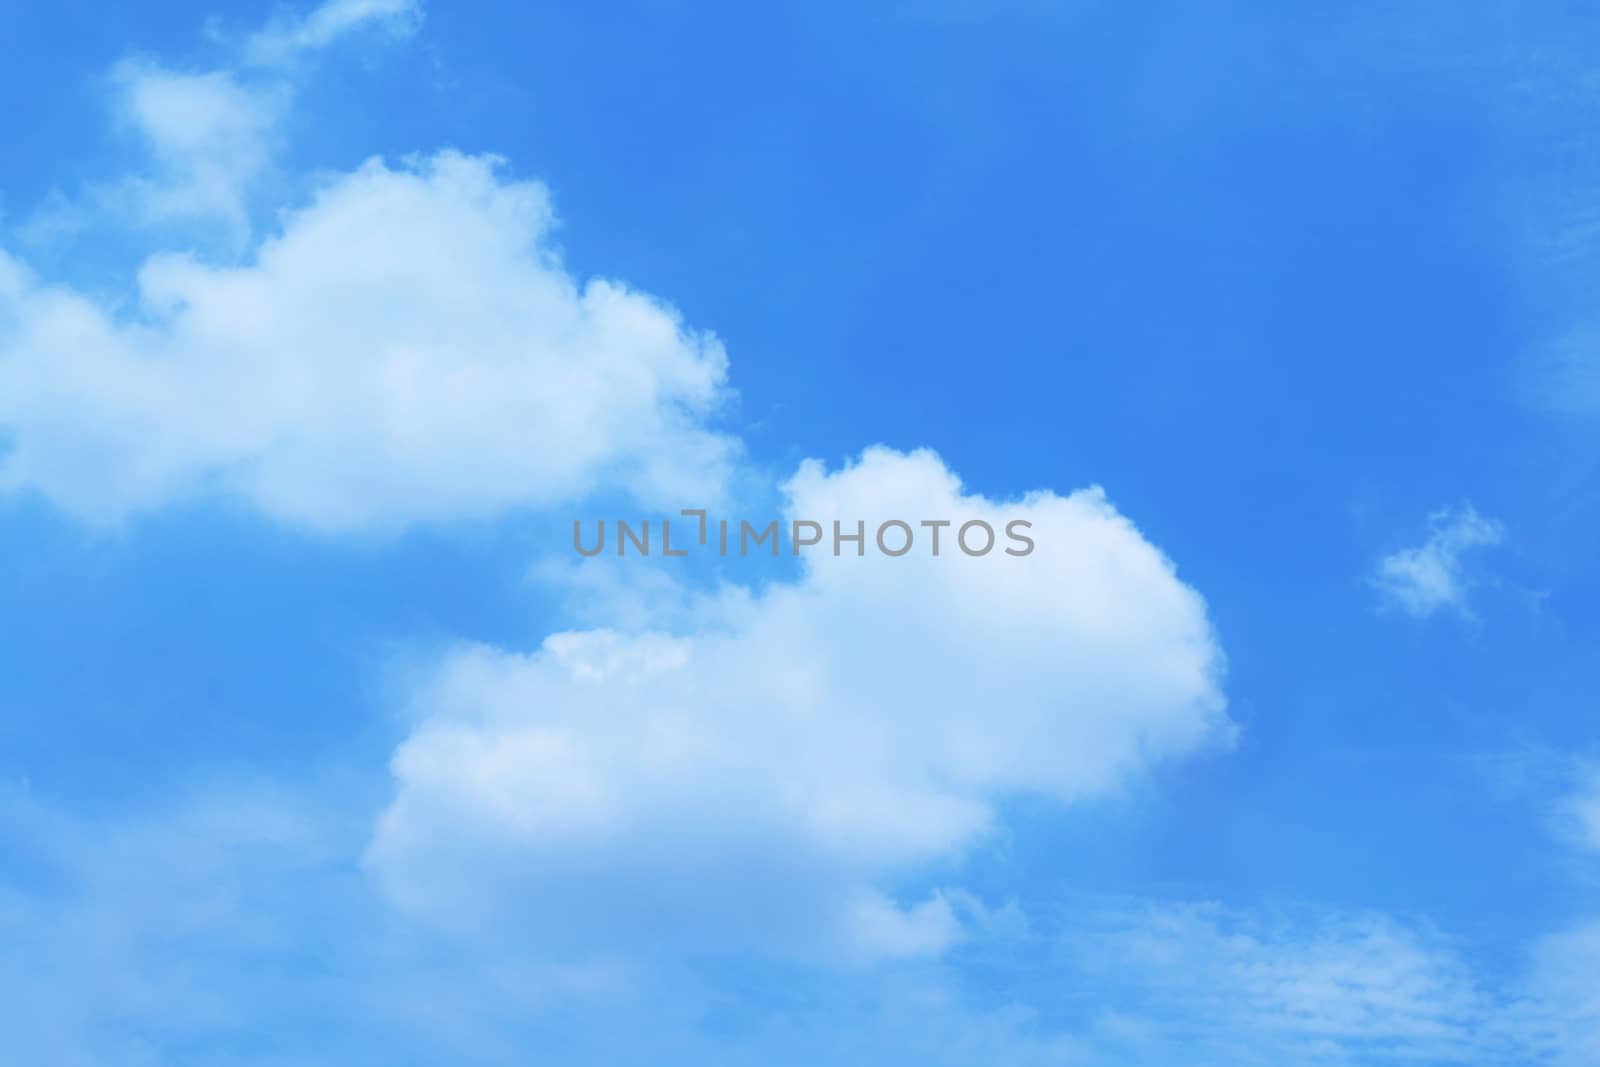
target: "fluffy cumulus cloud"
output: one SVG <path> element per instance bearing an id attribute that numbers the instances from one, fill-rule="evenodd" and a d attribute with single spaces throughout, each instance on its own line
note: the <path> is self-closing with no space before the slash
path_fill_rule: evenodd
<path id="1" fill-rule="evenodd" d="M 725 356 L 716 339 L 687 328 L 669 306 L 612 281 L 573 279 L 550 248 L 551 204 L 542 185 L 503 178 L 494 159 L 443 153 L 403 167 L 375 160 L 326 184 L 241 266 L 214 265 L 185 254 L 155 254 L 138 273 L 136 307 L 124 311 L 33 276 L 21 262 L 0 253 L 0 429 L 9 447 L 0 457 L 0 488 L 37 491 L 84 517 L 107 520 L 198 493 L 226 493 L 277 519 L 327 531 L 476 515 L 575 498 L 599 484 L 660 502 L 716 498 L 733 451 L 731 440 L 705 428 L 724 396 Z"/>
<path id="2" fill-rule="evenodd" d="M 232 238 L 219 256 L 172 251 L 147 256 L 124 292 L 83 291 L 36 275 L 22 259 L 0 247 L 0 491 L 35 491 L 79 516 L 103 522 L 205 494 L 237 500 L 274 519 L 321 531 L 397 527 L 412 522 L 475 517 L 568 501 L 600 489 L 656 503 L 717 500 L 738 448 L 733 439 L 710 428 L 727 396 L 724 353 L 714 337 L 687 327 L 669 305 L 612 280 L 573 278 L 553 248 L 551 198 L 538 182 L 510 179 L 495 158 L 445 152 L 395 165 L 379 160 L 317 182 L 308 200 L 278 211 L 276 232 L 251 242 L 264 176 L 282 164 L 276 154 L 296 87 L 291 59 L 366 28 L 405 34 L 421 19 L 411 0 L 333 0 L 301 16 L 286 15 L 228 46 L 236 61 L 224 70 L 180 72 L 142 59 L 119 63 L 111 80 L 119 120 L 136 133 L 146 157 L 129 175 L 89 189 L 81 200 L 35 220 L 46 230 L 153 222 L 168 237 L 220 225 Z"/>
<path id="3" fill-rule="evenodd" d="M 1472 614 L 1467 598 L 1469 583 L 1465 567 L 1465 557 L 1474 550 L 1499 544 L 1505 534 L 1499 522 L 1480 516 L 1470 505 L 1457 509 L 1441 509 L 1430 516 L 1431 533 L 1423 545 L 1398 551 L 1381 559 L 1373 583 L 1387 602 L 1415 617 L 1429 617 L 1443 610 L 1452 610 L 1468 619 Z"/>
<path id="4" fill-rule="evenodd" d="M 1231 738 L 1219 685 L 1221 657 L 1200 599 L 1097 489 L 1000 505 L 966 493 L 935 456 L 872 450 L 843 472 L 807 463 L 786 487 L 793 517 L 819 521 L 950 520 L 943 556 L 812 557 L 798 582 L 698 596 L 666 582 L 676 628 L 563 632 L 529 654 L 469 647 L 448 656 L 415 700 L 419 725 L 393 759 L 398 789 L 368 854 L 372 868 L 403 905 L 446 918 L 531 899 L 540 936 L 582 947 L 762 945 L 790 955 L 925 956 L 1002 917 L 958 888 L 906 895 L 903 885 L 960 856 L 993 828 L 1005 797 L 1032 792 L 1065 801 L 1109 792 L 1153 765 Z M 151 173 L 131 181 L 148 216 L 222 219 L 249 245 L 233 256 L 162 252 L 145 257 L 125 297 L 106 299 L 45 278 L 0 250 L 0 491 L 36 493 L 89 520 L 114 521 L 179 500 L 223 497 L 281 522 L 324 532 L 381 529 L 563 504 L 603 491 L 664 508 L 717 503 L 738 465 L 738 442 L 714 428 L 728 391 L 723 349 L 660 301 L 611 280 L 573 278 L 553 248 L 551 199 L 539 183 L 508 178 L 495 158 L 446 152 L 325 177 L 260 240 L 248 241 L 259 179 L 271 167 L 299 56 L 363 26 L 405 32 L 420 15 L 407 0 L 336 0 L 237 41 L 234 69 L 199 74 L 125 63 L 116 79 L 122 110 L 150 150 Z M 1033 522 L 1034 554 L 968 557 L 954 544 L 957 526 L 972 517 Z"/>
<path id="5" fill-rule="evenodd" d="M 1062 497 L 1044 491 L 1008 505 L 967 494 L 935 455 L 873 449 L 842 471 L 807 463 L 786 487 L 790 516 L 874 528 L 884 520 L 1031 521 L 1032 555 L 808 555 L 802 579 L 755 594 L 736 589 L 701 602 L 686 633 L 594 631 L 557 634 L 529 654 L 473 646 L 450 654 L 416 696 L 417 727 L 392 760 L 397 791 L 372 844 L 368 861 L 398 902 L 452 922 L 515 915 L 536 938 L 577 946 L 684 944 L 868 957 L 938 953 L 983 909 L 959 892 L 897 898 L 897 880 L 959 856 L 995 825 L 997 804 L 1008 795 L 1036 794 L 1067 801 L 1106 793 L 1160 762 L 1231 740 L 1218 680 L 1222 660 L 1201 599 L 1095 488 Z"/>

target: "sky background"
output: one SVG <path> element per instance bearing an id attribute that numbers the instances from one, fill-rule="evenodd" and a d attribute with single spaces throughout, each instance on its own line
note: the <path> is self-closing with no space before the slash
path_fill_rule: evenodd
<path id="1" fill-rule="evenodd" d="M 0 332 L 0 1020 L 20 1061 L 41 1064 L 534 1063 L 1590 1064 L 1600 1060 L 1600 302 L 1596 301 L 1600 24 L 1578 4 L 918 4 L 518 4 L 335 0 L 321 8 L 169 3 L 117 10 L 69 1 L 0 8 Z M 570 520 L 704 507 L 764 516 L 840 502 L 1034 514 L 1053 547 L 1027 580 L 967 583 L 965 565 L 573 562 Z M 597 684 L 545 638 L 574 630 Z"/>

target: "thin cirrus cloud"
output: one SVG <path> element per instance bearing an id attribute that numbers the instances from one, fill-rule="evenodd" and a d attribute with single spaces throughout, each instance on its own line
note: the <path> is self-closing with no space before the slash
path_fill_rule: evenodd
<path id="1" fill-rule="evenodd" d="M 1514 995 L 1484 982 L 1474 966 L 1437 932 L 1384 915 L 1229 909 L 1215 903 L 1149 901 L 1096 907 L 1070 921 L 1062 940 L 1070 975 L 1095 991 L 1115 1025 L 1101 1025 L 1097 1045 L 1120 1054 L 1093 1061 L 1256 1064 L 1329 1064 L 1411 1062 L 1473 1064 L 1520 1062 L 1535 1034 L 1524 1020 L 1510 1018 Z"/>
<path id="2" fill-rule="evenodd" d="M 423 11 L 417 0 L 331 0 L 301 17 L 280 15 L 265 27 L 246 38 L 242 49 L 245 62 L 260 65 L 282 64 L 303 53 L 326 47 L 341 36 L 363 28 L 373 28 L 399 38 L 414 33 L 422 21 Z"/>
<path id="3" fill-rule="evenodd" d="M 1592 919 L 1538 939 L 1529 954 L 1532 976 L 1528 999 L 1519 1012 L 1537 1038 L 1536 1051 L 1559 1067 L 1586 1067 L 1600 1061 L 1600 987 L 1593 977 L 1600 972 L 1600 919 Z"/>
<path id="4" fill-rule="evenodd" d="M 1036 494 L 1006 506 L 966 493 L 936 455 L 875 448 L 839 472 L 806 463 L 785 488 L 791 516 L 875 523 L 899 516 L 1033 522 L 1032 556 L 816 557 L 799 582 L 705 600 L 682 635 L 596 631 L 555 635 L 530 654 L 473 646 L 450 653 L 414 698 L 419 724 L 392 761 L 397 790 L 369 852 L 368 863 L 399 904 L 451 924 L 514 912 L 534 940 L 557 946 L 693 945 L 858 959 L 937 954 L 963 936 L 973 903 L 953 890 L 898 901 L 892 884 L 934 863 L 957 861 L 995 827 L 1004 797 L 1031 793 L 1069 802 L 1106 793 L 1173 758 L 1227 746 L 1234 735 L 1220 689 L 1222 658 L 1201 599 L 1097 490 Z"/>
<path id="5" fill-rule="evenodd" d="M 1467 569 L 1467 557 L 1475 551 L 1500 544 L 1505 536 L 1500 522 L 1480 516 L 1469 504 L 1456 509 L 1442 509 L 1430 515 L 1430 535 L 1420 546 L 1399 550 L 1380 559 L 1372 581 L 1385 603 L 1418 618 L 1430 617 L 1442 611 L 1452 611 L 1465 619 L 1474 617 L 1467 598 L 1471 583 Z"/>
<path id="6" fill-rule="evenodd" d="M 1520 1014 L 1540 1039 L 1540 1051 L 1549 1061 L 1563 1066 L 1583 1067 L 1600 1061 L 1600 988 L 1593 979 L 1600 970 L 1600 918 L 1592 911 L 1537 939 L 1527 954 L 1531 976 L 1528 1000 Z M 1555 826 L 1564 842 L 1574 850 L 1577 861 L 1592 864 L 1600 852 L 1600 767 L 1590 762 L 1574 763 L 1562 787 L 1564 794 L 1557 803 Z"/>

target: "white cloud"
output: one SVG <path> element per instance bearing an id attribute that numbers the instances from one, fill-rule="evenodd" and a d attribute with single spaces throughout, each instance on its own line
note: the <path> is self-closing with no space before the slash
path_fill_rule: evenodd
<path id="1" fill-rule="evenodd" d="M 889 893 L 897 879 L 955 859 L 994 826 L 998 800 L 1027 792 L 1067 802 L 1113 790 L 1154 765 L 1232 739 L 1218 684 L 1221 658 L 1200 598 L 1096 489 L 1002 505 L 967 494 L 933 454 L 869 449 L 858 464 L 832 474 L 809 462 L 786 487 L 792 516 L 821 520 L 946 519 L 1032 520 L 1033 556 L 815 557 L 801 581 L 756 595 L 736 589 L 700 605 L 692 634 L 559 633 L 530 655 L 479 647 L 454 651 L 416 698 L 417 727 L 392 760 L 398 790 L 371 846 L 370 863 L 398 902 L 451 922 L 489 921 L 507 901 L 543 940 L 638 946 L 680 942 L 697 948 L 759 945 L 782 953 L 872 956 L 936 953 L 961 934 L 948 894 L 900 907 Z"/>
<path id="2" fill-rule="evenodd" d="M 8 948 L 0 958 L 0 1017 L 10 1061 L 71 1065 L 167 1063 L 180 1034 L 191 1045 L 240 1028 L 248 1015 L 239 1006 L 270 992 L 272 1000 L 316 984 L 325 993 L 326 974 L 298 974 L 294 986 L 281 979 L 325 919 L 308 913 L 336 880 L 341 843 L 329 840 L 294 796 L 279 790 L 208 790 L 199 803 L 165 804 L 157 811 L 101 811 L 89 819 L 43 805 L 27 793 L 0 782 L 0 843 L 8 859 L 8 877 L 0 883 L 0 938 Z"/>
<path id="3" fill-rule="evenodd" d="M 271 163 L 274 132 L 289 99 L 284 85 L 244 86 L 231 72 L 182 73 L 145 63 L 129 61 L 118 65 L 113 77 L 120 119 L 137 131 L 149 152 L 154 170 L 96 193 L 102 209 L 131 209 L 148 222 L 197 219 L 220 221 L 242 239 L 250 230 L 248 195 L 252 184 Z"/>
<path id="4" fill-rule="evenodd" d="M 270 169 L 293 83 L 284 73 L 178 72 L 127 60 L 113 71 L 119 112 L 150 152 L 147 171 L 93 188 L 72 223 L 221 222 L 235 239 L 220 263 L 186 252 L 159 252 L 145 259 L 129 291 L 100 298 L 36 277 L 22 261 L 0 249 L 0 491 L 35 491 L 84 518 L 111 522 L 179 500 L 216 495 L 243 502 L 271 518 L 323 531 L 396 527 L 419 521 L 471 518 L 576 499 L 598 490 L 676 506 L 716 503 L 739 446 L 707 426 L 728 396 L 723 349 L 713 336 L 685 328 L 673 309 L 618 282 L 568 275 L 550 238 L 554 220 L 545 187 L 504 177 L 496 158 L 445 152 L 396 165 L 379 160 L 320 181 L 309 202 L 279 212 L 277 232 L 250 244 L 257 187 Z M 421 11 L 404 0 L 333 0 L 303 18 L 278 20 L 245 50 L 307 50 L 363 25 L 405 30 Z M 44 228 L 59 233 L 67 220 L 59 206 Z"/>
<path id="5" fill-rule="evenodd" d="M 1523 1030 L 1531 1035 L 1530 1044 L 1548 1062 L 1565 1067 L 1588 1067 L 1600 1061 L 1600 986 L 1595 977 L 1600 974 L 1600 921 L 1591 921 L 1540 939 L 1531 955 L 1531 978 L 1528 1001 L 1519 1006 L 1518 1019 Z"/>
<path id="6" fill-rule="evenodd" d="M 1444 509 L 1430 515 L 1431 534 L 1423 545 L 1398 551 L 1381 559 L 1373 582 L 1387 601 L 1416 617 L 1428 617 L 1447 607 L 1468 618 L 1472 615 L 1467 600 L 1468 582 L 1462 559 L 1470 550 L 1500 544 L 1504 534 L 1500 523 L 1480 516 L 1469 505 L 1458 510 Z"/>
<path id="7" fill-rule="evenodd" d="M 109 80 L 116 119 L 136 134 L 149 159 L 133 174 L 90 185 L 76 198 L 55 191 L 23 232 L 43 242 L 99 225 L 190 223 L 221 223 L 232 242 L 229 251 L 241 251 L 252 231 L 252 197 L 274 164 L 284 118 L 296 86 L 290 60 L 359 30 L 377 28 L 393 36 L 406 36 L 421 22 L 421 6 L 413 0 L 332 0 L 303 16 L 283 15 L 240 40 L 223 42 L 238 68 L 200 71 L 170 69 L 143 58 L 129 58 L 114 66 Z"/>
<path id="8" fill-rule="evenodd" d="M 1469 967 L 1437 939 L 1381 916 L 1324 915 L 1294 920 L 1231 911 L 1211 904 L 1150 904 L 1074 933 L 1071 947 L 1085 970 L 1130 1017 L 1150 1020 L 1140 1031 L 1148 1039 L 1193 1042 L 1196 1062 L 1242 1062 L 1297 1063 L 1367 1061 L 1479 1062 L 1489 1051 L 1480 1028 L 1495 1004 L 1479 987 Z"/>
<path id="9" fill-rule="evenodd" d="M 961 892 L 936 895 L 923 912 L 947 911 L 968 924 L 986 980 L 976 986 L 948 961 L 917 961 L 854 973 L 743 962 L 731 971 L 678 958 L 655 967 L 593 953 L 568 959 L 526 951 L 513 921 L 495 924 L 490 938 L 442 951 L 434 931 L 388 912 L 350 869 L 350 798 L 324 784 L 208 785 L 156 803 L 74 817 L 0 784 L 0 844 L 28 875 L 0 885 L 0 1024 L 19 1063 L 167 1064 L 184 1048 L 214 1049 L 207 1063 L 347 1062 L 352 1050 L 381 1050 L 390 1062 L 515 1063 L 530 1045 L 559 1050 L 564 1062 L 838 1064 L 918 1063 L 1208 1067 L 1433 1063 L 1589 1067 L 1600 1050 L 1600 1012 L 1591 978 L 1600 962 L 1600 931 L 1586 926 L 1538 942 L 1529 973 L 1494 982 L 1454 945 L 1425 926 L 1385 916 L 1233 909 L 1211 903 L 1074 899 L 1039 908 L 1045 929 L 1020 929 L 1013 908 L 990 912 Z M 654 869 L 644 866 L 630 892 L 650 900 Z M 263 1027 L 259 1005 L 270 1005 L 278 1027 Z M 547 901 L 527 897 L 511 904 L 532 912 Z"/>
<path id="10" fill-rule="evenodd" d="M 610 1012 L 627 999 L 635 976 L 628 968 L 593 959 L 573 964 L 522 959 L 480 944 L 468 964 L 439 954 L 431 932 L 394 920 L 350 862 L 365 828 L 352 813 L 361 806 L 328 778 L 315 771 L 305 779 L 275 784 L 206 780 L 86 812 L 62 811 L 0 780 L 0 850 L 8 866 L 0 887 L 0 1023 L 8 1062 L 81 1067 L 169 1065 L 199 1048 L 207 1065 L 338 1063 L 378 1058 L 387 1063 L 513 1063 L 525 1052 L 528 1020 L 581 1009 L 598 1000 Z"/>
<path id="11" fill-rule="evenodd" d="M 1516 983 L 1493 984 L 1450 942 L 1423 924 L 1409 924 L 1381 914 L 1230 909 L 1214 903 L 1144 902 L 1109 910 L 1093 908 L 1071 920 L 1063 941 L 1067 962 L 1062 974 L 1076 987 L 1093 990 L 1095 1004 L 1113 1024 L 1095 1027 L 1096 1063 L 1158 1062 L 1191 1065 L 1409 1063 L 1495 1064 L 1525 1061 L 1543 1038 Z"/>
<path id="12" fill-rule="evenodd" d="M 422 5 L 416 0 L 330 0 L 302 17 L 281 17 L 248 38 L 243 49 L 246 61 L 266 65 L 284 63 L 300 53 L 326 47 L 341 36 L 363 28 L 376 28 L 395 36 L 407 36 L 415 31 L 422 19 Z"/>
<path id="13" fill-rule="evenodd" d="M 446 152 L 398 168 L 376 160 L 328 182 L 241 266 L 211 266 L 187 255 L 153 255 L 138 274 L 137 310 L 121 315 L 82 293 L 41 282 L 0 252 L 0 430 L 12 447 L 0 457 L 0 489 L 39 491 L 77 515 L 104 521 L 206 492 L 240 497 L 270 517 L 325 530 L 388 526 L 422 520 L 468 517 L 571 499 L 599 485 L 673 505 L 716 499 L 735 445 L 703 427 L 725 397 L 725 356 L 715 338 L 686 329 L 670 307 L 612 281 L 573 279 L 550 244 L 551 208 L 541 184 L 503 179 L 493 159 Z"/>

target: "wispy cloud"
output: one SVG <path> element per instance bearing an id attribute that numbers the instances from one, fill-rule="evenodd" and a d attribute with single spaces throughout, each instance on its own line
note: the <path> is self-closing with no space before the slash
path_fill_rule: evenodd
<path id="1" fill-rule="evenodd" d="M 1119 1028 L 1103 1033 L 1100 1044 L 1123 1052 L 1095 1062 L 1274 1064 L 1435 1062 L 1498 1063 L 1519 1044 L 1520 1035 L 1487 1032 L 1506 1001 L 1486 987 L 1469 963 L 1438 933 L 1382 915 L 1235 910 L 1213 903 L 1147 902 L 1108 912 L 1096 910 L 1072 922 L 1064 940 L 1077 980 L 1093 982 L 1103 1004 L 1123 1021 Z"/>
<path id="2" fill-rule="evenodd" d="M 279 165 L 285 122 L 303 74 L 294 60 L 363 30 L 381 30 L 386 37 L 405 37 L 421 22 L 421 6 L 413 0 L 331 0 L 305 14 L 281 13 L 264 27 L 240 34 L 212 31 L 221 55 L 212 68 L 171 67 L 142 54 L 128 57 L 113 67 L 109 76 L 110 109 L 118 125 L 135 136 L 139 151 L 122 173 L 102 175 L 72 193 L 54 189 L 31 218 L 17 228 L 29 245 L 53 246 L 109 229 L 183 227 L 187 246 L 198 233 L 234 257 L 247 254 L 259 206 L 254 200 Z"/>
<path id="3" fill-rule="evenodd" d="M 281 16 L 248 38 L 243 47 L 244 59 L 250 63 L 264 65 L 282 64 L 301 53 L 326 47 L 342 36 L 364 29 L 376 29 L 393 36 L 406 36 L 416 31 L 422 20 L 422 4 L 416 0 L 329 0 L 306 15 Z"/>
<path id="4" fill-rule="evenodd" d="M 1501 544 L 1505 532 L 1500 522 L 1482 517 L 1469 504 L 1459 508 L 1439 510 L 1430 515 L 1431 534 L 1422 545 L 1397 551 L 1380 559 L 1372 581 L 1386 602 L 1417 618 L 1429 617 L 1443 610 L 1449 610 L 1467 618 L 1473 617 L 1467 596 L 1471 584 L 1466 567 L 1466 558 L 1473 550 Z"/>
<path id="5" fill-rule="evenodd" d="M 250 232 L 249 193 L 271 161 L 278 123 L 290 99 L 286 84 L 244 84 L 228 70 L 199 73 L 175 72 L 144 61 L 127 61 L 117 66 L 113 79 L 118 117 L 139 135 L 151 161 L 151 169 L 100 189 L 96 195 L 104 207 L 126 206 L 148 221 L 217 220 L 240 240 Z"/>

